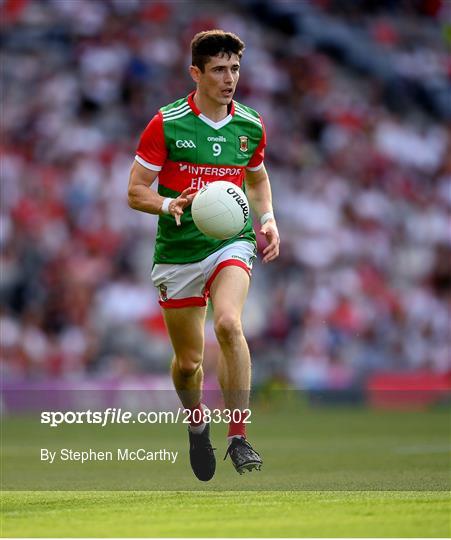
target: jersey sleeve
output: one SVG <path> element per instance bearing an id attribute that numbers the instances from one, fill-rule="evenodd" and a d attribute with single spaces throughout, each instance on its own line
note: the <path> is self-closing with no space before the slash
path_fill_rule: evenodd
<path id="1" fill-rule="evenodd" d="M 160 171 L 167 157 L 167 151 L 163 128 L 163 120 L 161 112 L 158 112 L 152 119 L 142 133 L 135 156 L 135 160 L 147 169 L 154 171 Z"/>
<path id="2" fill-rule="evenodd" d="M 262 125 L 262 134 L 260 142 L 255 151 L 246 168 L 250 171 L 254 172 L 259 170 L 263 166 L 264 160 L 264 150 L 266 146 L 266 132 L 265 127 L 263 121 L 260 116 L 260 120 Z"/>

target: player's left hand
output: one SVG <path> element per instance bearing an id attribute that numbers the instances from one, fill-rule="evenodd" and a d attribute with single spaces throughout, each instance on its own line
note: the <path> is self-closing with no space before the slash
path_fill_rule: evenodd
<path id="1" fill-rule="evenodd" d="M 261 234 L 265 235 L 268 244 L 263 251 L 263 263 L 267 263 L 277 258 L 279 254 L 279 250 L 280 240 L 278 231 L 275 219 L 270 219 L 261 227 L 260 232 Z"/>
<path id="2" fill-rule="evenodd" d="M 197 192 L 197 190 L 193 192 L 194 188 L 188 187 L 176 198 L 170 202 L 169 207 L 169 212 L 174 216 L 177 226 L 181 226 L 181 217 L 185 208 L 191 204 Z"/>

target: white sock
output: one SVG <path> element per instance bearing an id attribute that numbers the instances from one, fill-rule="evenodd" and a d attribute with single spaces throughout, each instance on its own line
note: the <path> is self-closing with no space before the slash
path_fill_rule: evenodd
<path id="1" fill-rule="evenodd" d="M 205 422 L 203 423 L 195 426 L 189 425 L 188 427 L 190 432 L 194 434 L 201 434 L 205 428 L 206 427 L 206 423 Z"/>
<path id="2" fill-rule="evenodd" d="M 206 423 L 204 421 L 202 424 L 194 426 L 190 425 L 188 427 L 191 433 L 196 434 L 201 434 L 205 428 L 206 427 Z M 207 408 L 202 402 L 200 405 L 203 411 Z"/>
<path id="3" fill-rule="evenodd" d="M 228 444 L 232 444 L 231 443 L 234 438 L 240 438 L 244 439 L 246 438 L 241 435 L 236 435 L 232 436 L 228 436 L 227 438 Z"/>

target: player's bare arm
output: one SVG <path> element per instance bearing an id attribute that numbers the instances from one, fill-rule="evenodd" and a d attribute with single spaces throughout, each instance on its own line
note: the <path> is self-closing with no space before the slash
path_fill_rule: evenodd
<path id="1" fill-rule="evenodd" d="M 195 194 L 191 188 L 185 189 L 177 198 L 173 199 L 167 200 L 150 187 L 158 176 L 158 172 L 150 170 L 141 165 L 136 160 L 131 168 L 128 190 L 128 203 L 131 208 L 148 213 L 160 215 L 166 213 L 173 215 L 176 221 L 177 225 L 181 224 L 180 220 L 184 209 L 191 204 Z M 167 208 L 164 207 L 166 200 Z"/>
<path id="2" fill-rule="evenodd" d="M 272 261 L 278 257 L 280 241 L 277 225 L 273 213 L 271 188 L 267 172 L 264 165 L 257 171 L 246 171 L 246 179 L 245 177 L 247 195 L 252 208 L 259 220 L 263 219 L 263 223 L 260 230 L 261 234 L 265 235 L 268 244 L 263 251 L 263 262 L 267 263 Z"/>

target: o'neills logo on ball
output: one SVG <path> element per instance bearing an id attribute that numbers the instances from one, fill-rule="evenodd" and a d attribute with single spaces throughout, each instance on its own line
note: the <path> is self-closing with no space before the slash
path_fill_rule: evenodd
<path id="1" fill-rule="evenodd" d="M 236 201 L 241 208 L 243 212 L 244 221 L 247 221 L 249 215 L 249 211 L 248 206 L 245 200 L 232 188 L 227 188 L 227 193 L 231 195 Z"/>

